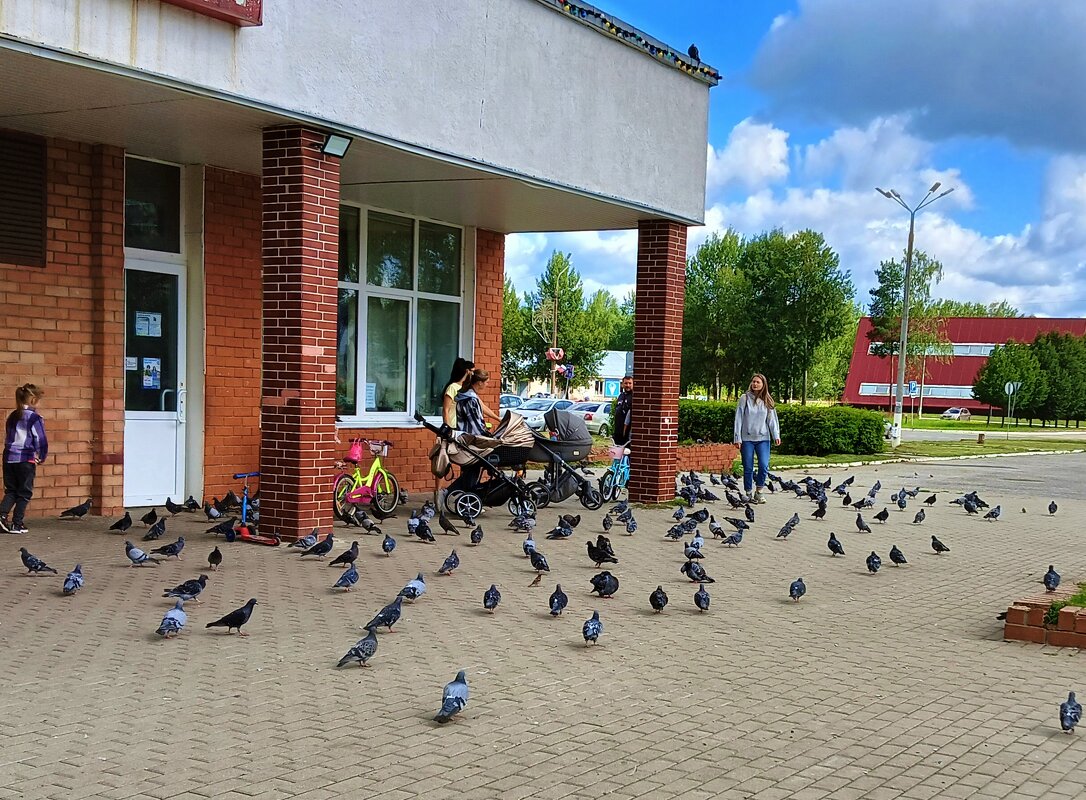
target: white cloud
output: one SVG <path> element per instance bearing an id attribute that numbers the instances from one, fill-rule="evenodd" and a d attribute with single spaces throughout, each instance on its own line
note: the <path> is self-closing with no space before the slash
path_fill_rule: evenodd
<path id="1" fill-rule="evenodd" d="M 718 151 L 709 143 L 707 157 L 707 183 L 709 196 L 726 187 L 737 186 L 750 189 L 785 180 L 789 174 L 788 155 L 788 134 L 770 124 L 757 123 L 748 118 L 743 120 L 734 127 L 724 147 Z"/>

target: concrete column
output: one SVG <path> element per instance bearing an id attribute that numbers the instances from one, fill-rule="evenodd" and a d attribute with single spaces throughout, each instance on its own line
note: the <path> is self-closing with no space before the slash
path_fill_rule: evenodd
<path id="1" fill-rule="evenodd" d="M 634 400 L 632 414 L 632 442 L 630 496 L 633 501 L 651 503 L 668 501 L 675 497 L 675 473 L 677 461 L 678 399 L 680 370 L 687 233 L 686 225 L 656 219 L 639 222 L 638 237 L 634 365 Z"/>
<path id="2" fill-rule="evenodd" d="M 339 160 L 320 154 L 323 133 L 298 127 L 265 129 L 263 140 L 262 196 L 262 364 L 260 478 L 261 528 L 266 532 L 278 531 L 285 539 L 296 539 L 316 527 L 326 533 L 331 529 L 333 464 L 337 448 L 335 425 L 336 346 L 338 254 Z"/>

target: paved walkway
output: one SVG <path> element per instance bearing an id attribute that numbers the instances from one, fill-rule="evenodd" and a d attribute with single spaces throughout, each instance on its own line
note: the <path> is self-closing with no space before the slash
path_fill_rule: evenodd
<path id="1" fill-rule="evenodd" d="M 695 589 L 680 576 L 681 546 L 661 538 L 670 521 L 667 511 L 641 512 L 636 536 L 614 535 L 621 589 L 612 601 L 590 598 L 584 541 L 598 534 L 600 514 L 586 514 L 572 541 L 541 543 L 553 570 L 543 587 L 528 588 L 533 575 L 501 510 L 487 513 L 482 546 L 440 535 L 436 546 L 409 541 L 400 524 L 389 527 L 400 543 L 391 559 L 379 555 L 379 538 L 362 537 L 361 582 L 349 595 L 329 590 L 338 571 L 285 550 L 218 542 L 226 556 L 179 641 L 162 641 L 152 633 L 167 607 L 160 590 L 199 573 L 213 541 L 193 518 L 169 526 L 189 539 L 184 562 L 129 569 L 120 537 L 104 532 L 109 520 L 35 523 L 30 537 L 0 537 L 0 798 L 469 798 L 932 798 L 1077 798 L 1086 785 L 1086 731 L 1068 737 L 1057 730 L 1057 705 L 1070 687 L 1086 693 L 1086 655 L 1002 640 L 996 612 L 1033 591 L 1050 562 L 1070 581 L 1086 578 L 1084 455 L 916 465 L 898 464 L 856 470 L 860 489 L 881 478 L 884 498 L 903 483 L 940 491 L 923 527 L 911 526 L 912 508 L 867 535 L 855 533 L 853 513 L 832 505 L 826 522 L 809 520 L 807 503 L 778 495 L 758 510 L 759 522 L 738 551 L 707 541 L 713 610 L 700 616 L 690 602 Z M 370 616 L 421 568 L 431 589 L 381 641 L 371 668 L 333 668 Z M 80 560 L 88 585 L 75 599 L 59 596 L 60 579 L 21 577 L 17 548 L 23 544 L 64 573 Z M 442 685 L 466 668 L 473 696 L 462 721 L 442 727 L 432 722 Z M 253 596 L 259 599 L 247 639 L 206 630 L 204 625 Z M 946 500 L 972 487 L 1007 513 L 999 524 L 968 517 Z M 873 548 L 884 557 L 896 542 L 911 564 L 867 575 L 863 558 Z M 579 629 L 595 608 L 606 625 L 599 647 L 585 648 Z M 555 580 L 571 595 L 566 616 L 552 620 L 545 606 Z M 496 616 L 481 611 L 481 593 L 496 581 L 504 597 Z M 661 583 L 672 600 L 663 616 L 650 614 L 647 597 Z M 433 574 L 454 544 L 464 563 L 453 577 Z M 794 510 L 805 518 L 788 542 L 772 537 Z M 788 583 L 802 574 L 810 591 L 800 604 L 787 601 Z M 836 530 L 848 557 L 831 559 L 824 542 Z M 939 558 L 928 547 L 933 532 L 953 549 Z M 1054 519 L 1041 512 L 1052 497 L 1062 504 Z M 545 511 L 540 528 L 550 527 L 555 511 Z"/>

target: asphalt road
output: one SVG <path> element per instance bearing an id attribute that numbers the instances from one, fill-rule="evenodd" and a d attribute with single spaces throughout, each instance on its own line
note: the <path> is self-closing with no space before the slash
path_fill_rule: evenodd
<path id="1" fill-rule="evenodd" d="M 954 430 L 904 429 L 903 434 L 904 441 L 942 441 L 975 440 L 978 433 L 985 432 L 987 437 L 992 440 L 1008 438 L 1031 439 L 1049 438 L 1064 439 L 1079 439 L 1086 440 L 1086 428 L 1032 428 L 1024 427 L 1019 430 L 1002 431 Z"/>

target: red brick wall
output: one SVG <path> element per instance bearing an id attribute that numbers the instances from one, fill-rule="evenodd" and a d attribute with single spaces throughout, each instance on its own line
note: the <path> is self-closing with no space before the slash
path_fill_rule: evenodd
<path id="1" fill-rule="evenodd" d="M 332 523 L 330 494 L 334 459 L 338 451 L 335 424 L 336 348 L 340 160 L 319 153 L 324 137 L 320 132 L 294 127 L 264 130 L 263 143 L 262 192 L 262 362 L 260 482 L 262 527 L 292 538 L 307 534 L 313 526 L 328 530 Z"/>
<path id="2" fill-rule="evenodd" d="M 123 153 L 118 149 L 50 139 L 47 149 L 47 260 L 45 269 L 20 267 L 0 263 L 0 301 L 11 319 L 0 344 L 0 365 L 4 379 L 0 385 L 0 411 L 14 406 L 14 388 L 27 380 L 40 384 L 47 393 L 41 408 L 50 441 L 50 458 L 39 469 L 28 517 L 50 516 L 91 496 L 95 502 L 94 513 L 113 513 L 121 506 L 123 432 Z"/>
<path id="3" fill-rule="evenodd" d="M 678 396 L 681 350 L 687 231 L 685 225 L 661 220 L 646 220 L 639 224 L 637 260 L 634 377 L 635 381 L 632 420 L 634 443 L 631 465 L 630 495 L 632 499 L 643 502 L 662 502 L 673 498 L 677 451 Z"/>
<path id="4" fill-rule="evenodd" d="M 496 412 L 499 402 L 502 335 L 502 310 L 504 279 L 504 234 L 478 229 L 476 239 L 476 271 L 474 361 L 478 367 L 486 369 L 492 376 L 482 400 Z M 388 440 L 394 443 L 383 463 L 397 478 L 402 488 L 414 493 L 432 493 L 433 480 L 427 455 L 434 441 L 434 435 L 421 427 L 417 428 L 339 429 L 340 454 L 345 454 L 350 439 L 356 437 Z"/>
<path id="5" fill-rule="evenodd" d="M 260 457 L 261 325 L 261 177 L 209 167 L 204 173 L 205 371 L 204 428 L 204 495 L 220 497 L 239 483 L 230 477 L 237 472 L 256 470 Z"/>

